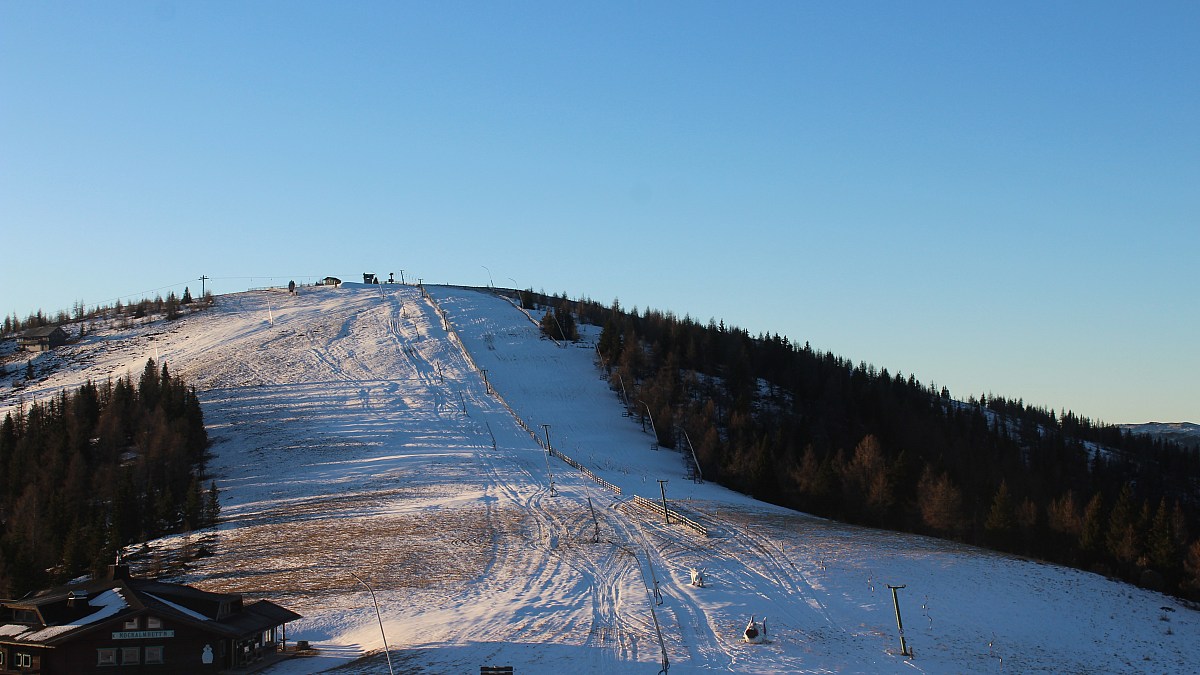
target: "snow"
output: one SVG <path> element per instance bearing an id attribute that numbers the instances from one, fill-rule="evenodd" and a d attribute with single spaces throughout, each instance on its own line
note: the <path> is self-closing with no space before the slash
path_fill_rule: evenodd
<path id="1" fill-rule="evenodd" d="M 201 621 L 207 621 L 211 618 L 200 613 L 182 606 L 150 593 L 146 593 L 146 595 L 163 604 L 194 619 Z"/>
<path id="2" fill-rule="evenodd" d="M 8 637 L 13 639 L 32 642 L 47 640 L 75 629 L 107 619 L 117 614 L 129 605 L 118 589 L 110 589 L 88 600 L 89 606 L 98 608 L 94 612 L 69 623 L 36 629 L 22 625 L 8 625 L 0 626 L 0 636 Z"/>
<path id="3" fill-rule="evenodd" d="M 298 296 L 267 289 L 219 297 L 217 308 L 170 323 L 96 333 L 56 355 L 61 365 L 42 382 L 23 391 L 27 400 L 111 374 L 138 373 L 155 351 L 199 390 L 213 444 L 212 469 L 222 490 L 222 523 L 211 551 L 175 581 L 271 599 L 305 616 L 288 627 L 288 640 L 308 639 L 322 656 L 285 662 L 268 673 L 298 675 L 350 663 L 342 673 L 388 673 L 371 593 L 351 573 L 369 583 L 377 597 L 393 665 L 400 672 L 476 672 L 480 665 L 513 665 L 517 674 L 647 672 L 660 669 L 664 649 L 673 673 L 972 672 L 1192 672 L 1200 643 L 1200 616 L 1174 599 L 1083 572 L 920 537 L 854 527 L 767 505 L 720 487 L 687 481 L 679 453 L 653 449 L 635 418 L 622 417 L 618 398 L 598 375 L 592 349 L 540 340 L 535 323 L 506 300 L 476 289 L 428 287 L 453 331 L 415 286 L 346 284 L 339 288 L 305 288 Z M 632 504 L 633 495 L 658 501 L 662 478 L 671 507 L 702 520 L 712 536 L 703 536 Z M 623 491 L 619 496 L 541 449 L 548 424 L 551 445 Z M 905 585 L 899 595 L 911 660 L 901 656 L 890 585 Z M 768 622 L 767 642 L 748 645 L 741 636 L 751 616 Z M 162 539 L 153 546 L 170 550 L 197 542 L 196 535 Z M 705 587 L 691 586 L 691 569 L 704 570 Z M 2 392 L 0 404 L 15 405 L 15 392 Z M 490 395 L 477 368 L 487 369 Z"/>

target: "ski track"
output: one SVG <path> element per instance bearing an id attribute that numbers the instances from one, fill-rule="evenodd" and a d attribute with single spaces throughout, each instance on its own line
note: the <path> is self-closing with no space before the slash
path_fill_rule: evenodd
<path id="1" fill-rule="evenodd" d="M 539 339 L 535 317 L 494 294 L 434 286 L 428 299 L 415 286 L 303 289 L 299 296 L 263 290 L 220 297 L 218 307 L 171 324 L 110 330 L 50 355 L 55 373 L 19 393 L 30 400 L 82 382 L 139 371 L 155 353 L 199 389 L 215 453 L 211 468 L 223 490 L 223 525 L 215 535 L 167 537 L 134 554 L 135 561 L 203 543 L 213 551 L 176 576 L 205 588 L 272 597 L 307 616 L 294 627 L 343 662 L 368 654 L 339 673 L 387 673 L 369 596 L 347 573 L 355 569 L 375 585 L 383 606 L 393 657 L 412 673 L 470 672 L 485 663 L 515 663 L 519 673 L 650 672 L 662 659 L 651 611 L 657 616 L 673 673 L 886 672 L 1188 672 L 1200 643 L 1194 610 L 1071 570 L 1056 576 L 1045 567 L 918 538 L 861 530 L 762 505 L 742 496 L 682 479 L 678 453 L 648 451 L 645 434 L 621 412 L 585 351 Z M 1049 634 L 1067 621 L 1080 636 L 1074 652 L 1021 626 L 1033 602 L 976 613 L 972 594 L 981 585 L 1004 589 L 1030 577 L 1030 598 L 1109 594 L 1131 602 L 1142 628 L 1126 640 L 1128 655 L 1107 646 L 1132 627 L 1101 615 L 1063 613 L 1065 600 L 1044 602 Z M 669 478 L 672 498 L 703 518 L 713 535 L 709 538 L 625 504 L 634 493 L 656 500 L 658 477 Z M 895 625 L 885 578 L 916 579 L 905 598 L 907 632 L 922 654 L 915 661 L 896 657 Z M 626 490 L 618 497 L 545 452 L 528 430 L 551 423 L 555 447 Z M 739 639 L 749 615 L 769 620 L 769 642 L 750 646 Z M 280 675 L 313 672 L 294 662 L 269 671 Z M 689 568 L 705 570 L 706 588 L 689 585 Z M 491 370 L 492 395 L 474 363 Z M 17 394 L 0 391 L 0 405 L 14 406 Z M 993 616 L 1006 610 L 1014 618 L 997 627 Z M 439 307 L 456 333 L 445 330 Z M 655 605 L 654 577 L 663 602 Z"/>

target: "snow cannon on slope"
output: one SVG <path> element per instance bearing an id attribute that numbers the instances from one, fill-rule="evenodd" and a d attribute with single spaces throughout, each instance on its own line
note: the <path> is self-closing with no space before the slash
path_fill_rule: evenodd
<path id="1" fill-rule="evenodd" d="M 743 638 L 745 642 L 752 644 L 761 644 L 766 640 L 767 632 L 766 617 L 761 623 L 756 621 L 753 615 L 744 632 Z"/>

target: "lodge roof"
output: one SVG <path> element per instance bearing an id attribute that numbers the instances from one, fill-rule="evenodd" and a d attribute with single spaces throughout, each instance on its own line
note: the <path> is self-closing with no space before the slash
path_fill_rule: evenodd
<path id="1" fill-rule="evenodd" d="M 0 602 L 0 641 L 30 644 L 57 645 L 115 622 L 150 613 L 176 623 L 191 626 L 199 630 L 229 637 L 247 636 L 301 618 L 298 614 L 264 599 L 244 606 L 241 595 L 208 592 L 184 585 L 129 577 L 125 565 L 110 566 L 109 579 L 74 583 L 31 593 L 20 599 Z"/>
<path id="2" fill-rule="evenodd" d="M 29 329 L 21 333 L 21 338 L 32 339 L 49 337 L 57 331 L 62 331 L 61 327 L 53 325 L 48 325 L 35 328 Z"/>

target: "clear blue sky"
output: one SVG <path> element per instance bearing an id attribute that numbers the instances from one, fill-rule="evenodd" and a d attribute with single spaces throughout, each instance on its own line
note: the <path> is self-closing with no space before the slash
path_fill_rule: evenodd
<path id="1" fill-rule="evenodd" d="M 52 311 L 158 290 L 197 290 L 202 273 L 217 293 L 331 274 L 350 280 L 367 271 L 447 283 L 513 285 L 726 321 L 948 386 L 956 397 L 991 392 L 1112 422 L 1200 421 L 1200 271 L 1200 4 L 1193 2 L 726 2 L 2 2 L 0 6 L 0 313 Z"/>

